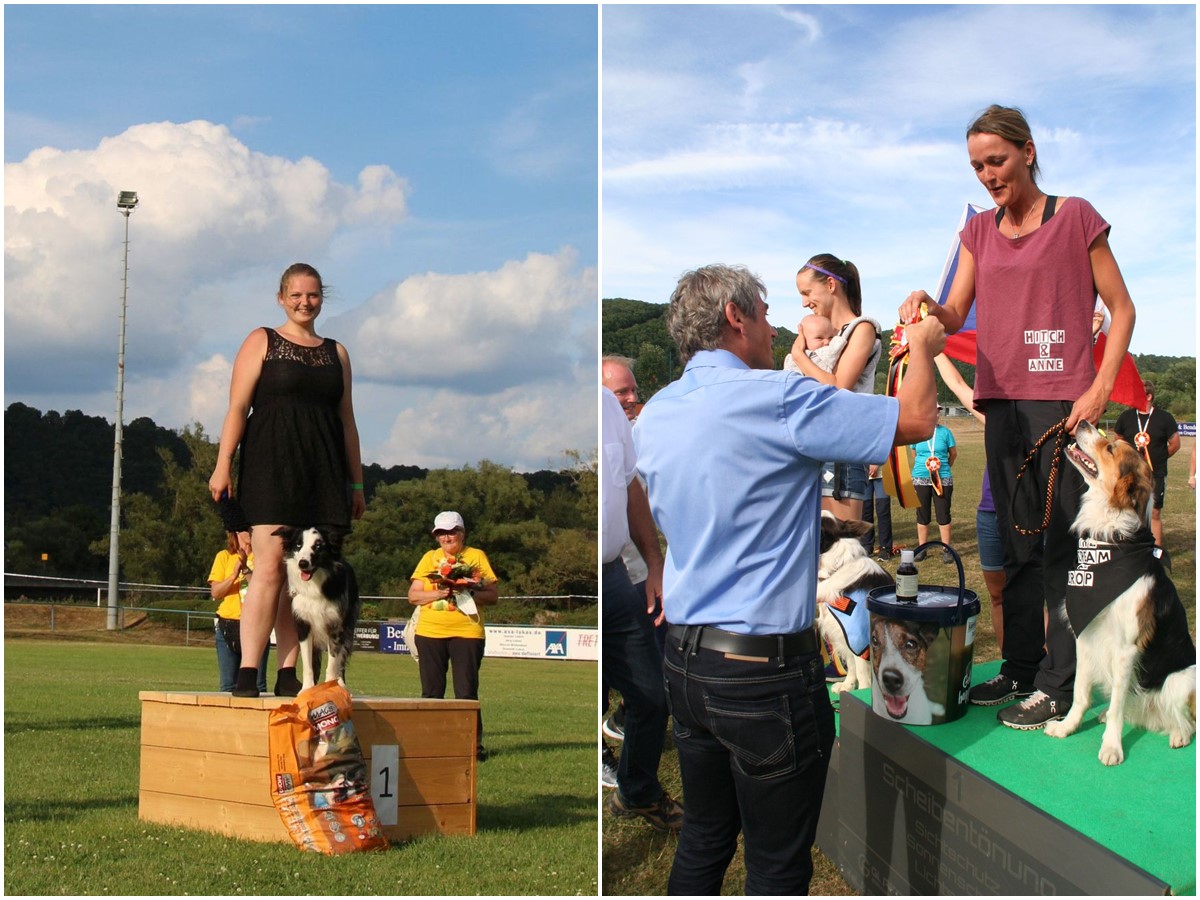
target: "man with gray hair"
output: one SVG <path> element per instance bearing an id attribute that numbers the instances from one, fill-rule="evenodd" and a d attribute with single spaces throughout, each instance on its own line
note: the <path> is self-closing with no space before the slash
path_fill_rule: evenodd
<path id="1" fill-rule="evenodd" d="M 634 431 L 638 471 L 646 480 L 652 513 L 667 542 L 662 599 L 669 626 L 665 665 L 686 813 L 668 885 L 668 894 L 718 895 L 740 831 L 744 836 L 747 894 L 795 895 L 807 893 L 812 871 L 811 856 L 835 728 L 815 626 L 821 467 L 826 460 L 866 464 L 884 461 L 893 445 L 929 438 L 937 422 L 933 358 L 944 346 L 944 331 L 934 317 L 908 327 L 910 364 L 897 398 L 839 390 L 793 372 L 774 371 L 773 340 L 763 282 L 744 268 L 712 265 L 684 274 L 671 297 L 667 326 L 687 363 L 682 378 L 659 391 L 643 408 Z"/>

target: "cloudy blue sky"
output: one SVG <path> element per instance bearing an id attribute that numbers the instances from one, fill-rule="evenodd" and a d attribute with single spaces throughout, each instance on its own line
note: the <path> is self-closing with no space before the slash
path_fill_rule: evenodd
<path id="1" fill-rule="evenodd" d="M 890 327 L 900 303 L 912 289 L 934 290 L 965 203 L 993 206 L 968 164 L 963 133 L 976 114 L 992 102 L 1022 107 L 1030 120 L 1047 192 L 1086 197 L 1112 225 L 1111 244 L 1138 310 L 1133 352 L 1196 355 L 1195 6 L 867 5 L 818 6 L 604 6 L 603 11 L 603 160 L 602 295 L 665 303 L 681 271 L 712 262 L 743 263 L 765 278 L 773 323 L 794 329 L 804 312 L 794 286 L 794 273 L 810 256 L 827 250 L 857 263 L 863 278 L 865 312 Z"/>
<path id="2" fill-rule="evenodd" d="M 596 447 L 597 245 L 597 9 L 591 6 L 6 6 L 4 10 L 5 402 L 113 417 L 124 221 L 114 205 L 118 190 L 137 190 L 142 202 L 131 218 L 125 419 L 146 416 L 175 429 L 197 420 L 215 438 L 225 412 L 232 357 L 250 329 L 284 321 L 274 299 L 281 270 L 298 259 L 317 265 L 332 289 L 318 329 L 348 346 L 354 367 L 356 409 L 366 462 L 456 467 L 486 458 L 524 470 L 559 466 L 565 448 L 589 453 Z"/>

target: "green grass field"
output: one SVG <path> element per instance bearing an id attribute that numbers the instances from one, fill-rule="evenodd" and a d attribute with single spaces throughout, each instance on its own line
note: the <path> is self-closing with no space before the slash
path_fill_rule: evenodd
<path id="1" fill-rule="evenodd" d="M 972 418 L 945 420 L 955 435 L 960 453 L 953 469 L 955 489 L 952 499 L 952 542 L 962 560 L 967 588 L 978 594 L 983 608 L 976 629 L 975 661 L 985 662 L 1000 658 L 991 622 L 987 590 L 980 571 L 975 536 L 975 516 L 984 466 L 983 427 Z M 664 895 L 677 839 L 657 833 L 635 821 L 617 820 L 605 815 L 602 830 L 602 876 L 605 895 Z M 1163 515 L 1164 541 L 1173 559 L 1172 577 L 1188 612 L 1193 640 L 1196 634 L 1196 505 L 1194 492 L 1187 486 L 1187 461 L 1195 439 L 1183 438 L 1181 450 L 1171 460 Z M 832 865 L 818 851 L 811 895 L 845 895 L 854 893 Z M 957 567 L 939 562 L 940 553 L 934 552 L 919 566 L 922 584 L 956 584 Z M 915 513 L 893 503 L 892 512 L 895 544 L 911 548 L 916 546 Z M 669 794 L 678 798 L 682 795 L 677 762 L 669 738 L 660 769 L 660 779 Z M 740 848 L 726 875 L 722 893 L 735 896 L 744 892 L 745 871 Z M 894 574 L 898 558 L 885 566 Z M 930 525 L 930 537 L 937 536 L 936 524 Z"/>
<path id="2" fill-rule="evenodd" d="M 494 755 L 478 768 L 478 833 L 472 837 L 426 837 L 379 852 L 329 857 L 299 852 L 292 845 L 241 841 L 199 831 L 144 823 L 138 820 L 140 690 L 215 690 L 216 661 L 213 649 L 72 641 L 5 640 L 5 734 L 5 893 L 9 895 L 88 894 L 148 895 L 313 894 L 354 895 L 597 895 L 597 666 L 593 663 L 487 658 L 482 668 L 481 693 L 487 745 Z M 420 695 L 416 664 L 405 656 L 360 652 L 352 658 L 347 677 L 352 690 L 365 695 L 411 697 Z"/>

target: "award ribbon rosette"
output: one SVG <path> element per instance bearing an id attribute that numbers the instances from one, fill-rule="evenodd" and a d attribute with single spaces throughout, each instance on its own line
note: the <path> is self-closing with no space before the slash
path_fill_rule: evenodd
<path id="1" fill-rule="evenodd" d="M 459 611 L 470 617 L 478 615 L 478 610 L 470 589 L 482 587 L 482 581 L 477 569 L 451 555 L 443 557 L 435 572 L 427 574 L 425 578 L 440 587 L 448 587 L 453 591 L 452 598 L 445 600 L 438 600 L 430 604 L 432 609 L 439 610 Z"/>
<path id="2" fill-rule="evenodd" d="M 943 495 L 943 487 L 940 472 L 940 461 L 937 456 L 931 455 L 927 459 L 925 464 L 930 476 L 933 488 L 938 496 Z"/>

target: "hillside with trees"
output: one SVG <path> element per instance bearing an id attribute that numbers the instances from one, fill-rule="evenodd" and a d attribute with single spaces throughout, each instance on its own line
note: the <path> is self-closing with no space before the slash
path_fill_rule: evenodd
<path id="1" fill-rule="evenodd" d="M 411 575 L 422 554 L 434 546 L 429 529 L 437 512 L 457 508 L 468 523 L 470 543 L 485 550 L 508 595 L 597 595 L 596 530 L 598 507 L 595 460 L 569 451 L 564 470 L 518 473 L 491 461 L 452 470 L 429 470 L 413 466 L 364 466 L 367 512 L 345 543 L 346 556 L 355 565 L 362 594 L 406 594 Z M 75 411 L 43 413 L 16 402 L 5 411 L 5 572 L 105 579 L 107 575 L 114 430 L 111 422 Z M 207 486 L 218 448 L 198 424 L 175 432 L 140 418 L 124 428 L 120 579 L 127 582 L 203 586 L 215 553 L 225 545 L 225 535 Z"/>
<path id="2" fill-rule="evenodd" d="M 683 365 L 665 326 L 666 305 L 626 299 L 604 299 L 602 303 L 602 353 L 629 357 L 635 361 L 634 371 L 643 403 L 664 386 L 682 374 Z M 1196 357 L 1171 357 L 1149 354 L 1134 354 L 1134 359 L 1143 378 L 1154 382 L 1157 393 L 1156 402 L 1162 408 L 1168 410 L 1180 421 L 1194 422 L 1196 418 L 1195 390 L 1196 384 Z M 797 334 L 785 328 L 779 328 L 774 347 L 776 368 L 781 368 Z M 884 393 L 887 373 L 886 349 L 890 346 L 891 330 L 883 332 L 884 354 L 876 371 L 876 393 Z M 958 400 L 938 378 L 939 404 L 958 406 Z M 953 361 L 969 385 L 974 382 L 974 366 Z M 1111 402 L 1102 418 L 1107 420 L 1116 418 L 1125 407 Z"/>

